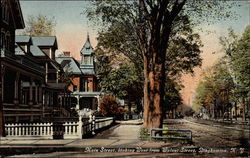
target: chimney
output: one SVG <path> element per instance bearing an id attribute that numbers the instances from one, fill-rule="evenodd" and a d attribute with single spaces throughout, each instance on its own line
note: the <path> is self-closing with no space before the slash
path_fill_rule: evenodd
<path id="1" fill-rule="evenodd" d="M 70 57 L 70 52 L 68 51 L 64 51 L 63 53 L 65 57 Z"/>

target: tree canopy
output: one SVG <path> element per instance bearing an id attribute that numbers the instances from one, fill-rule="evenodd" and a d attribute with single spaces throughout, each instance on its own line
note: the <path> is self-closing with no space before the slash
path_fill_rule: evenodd
<path id="1" fill-rule="evenodd" d="M 144 98 L 144 127 L 161 127 L 162 125 L 164 110 L 163 110 L 165 94 L 165 85 L 168 78 L 174 78 L 182 72 L 187 71 L 192 72 L 193 67 L 200 65 L 201 61 L 199 54 L 201 52 L 199 48 L 202 46 L 198 35 L 193 32 L 192 28 L 194 24 L 193 21 L 202 18 L 190 18 L 189 13 L 202 17 L 208 17 L 207 13 L 221 18 L 228 15 L 224 13 L 224 9 L 230 6 L 216 2 L 199 1 L 198 3 L 189 3 L 185 0 L 179 1 L 162 0 L 156 1 L 140 0 L 138 1 L 96 1 L 93 8 L 94 9 L 88 12 L 88 17 L 92 20 L 98 20 L 102 22 L 103 28 L 99 34 L 98 42 L 99 48 L 108 54 L 113 53 L 125 55 L 127 59 L 133 62 L 137 68 L 142 67 L 143 71 L 144 86 L 143 90 Z M 217 11 L 218 7 L 222 8 Z"/>
<path id="2" fill-rule="evenodd" d="M 224 55 L 219 62 L 205 72 L 203 80 L 199 84 L 196 90 L 196 94 L 194 104 L 194 108 L 197 110 L 202 107 L 209 109 L 212 105 L 216 107 L 214 108 L 221 111 L 224 113 L 226 109 L 231 108 L 233 103 L 236 112 L 238 103 L 244 106 L 240 107 L 243 109 L 243 119 L 245 119 L 246 111 L 246 104 L 245 99 L 249 98 L 249 82 L 250 78 L 249 75 L 250 71 L 249 70 L 250 66 L 249 62 L 250 56 L 250 38 L 250 27 L 247 26 L 242 36 L 237 35 L 232 29 L 229 29 L 228 37 L 221 37 L 220 42 L 223 47 Z"/>
<path id="3" fill-rule="evenodd" d="M 233 70 L 236 76 L 236 79 L 239 84 L 240 88 L 246 92 L 250 92 L 250 61 L 250 25 L 248 26 L 247 26 L 242 36 L 238 42 L 234 51 L 232 54 L 232 64 Z"/>
<path id="4" fill-rule="evenodd" d="M 55 29 L 56 23 L 55 19 L 47 17 L 43 15 L 39 14 L 40 15 L 34 16 L 32 15 L 28 17 L 28 20 L 26 22 L 26 26 L 24 30 L 21 34 L 23 35 L 40 36 L 48 36 L 55 35 Z"/>
<path id="5" fill-rule="evenodd" d="M 209 68 L 204 72 L 202 80 L 200 81 L 196 90 L 196 93 L 193 108 L 197 111 L 201 109 L 202 107 L 206 109 L 210 109 L 211 105 L 215 104 L 216 101 L 217 103 L 217 107 L 215 107 L 219 110 L 223 110 L 222 106 L 226 107 L 229 102 L 229 98 L 225 98 L 225 96 L 228 96 L 233 93 L 234 86 L 233 81 L 229 72 L 227 68 L 226 62 L 222 60 L 222 61 L 217 62 L 213 67 Z"/>

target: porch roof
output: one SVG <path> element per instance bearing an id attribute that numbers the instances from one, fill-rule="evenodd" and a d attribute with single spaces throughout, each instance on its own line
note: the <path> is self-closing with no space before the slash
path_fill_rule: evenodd
<path id="1" fill-rule="evenodd" d="M 101 95 L 101 92 L 92 92 L 78 91 L 74 91 L 71 95 L 75 96 L 79 96 L 78 95 L 82 97 L 93 97 Z"/>

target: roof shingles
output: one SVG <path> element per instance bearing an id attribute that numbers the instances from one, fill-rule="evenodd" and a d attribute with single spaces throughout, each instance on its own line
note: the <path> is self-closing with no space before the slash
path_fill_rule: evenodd
<path id="1" fill-rule="evenodd" d="M 39 36 L 35 37 L 37 36 L 32 36 L 32 40 L 34 45 L 41 46 L 55 46 L 57 47 L 56 41 L 56 37 L 54 36 Z"/>
<path id="2" fill-rule="evenodd" d="M 18 35 L 16 36 L 15 37 L 15 42 L 18 43 L 28 43 L 30 41 L 31 37 L 30 36 L 22 35 Z"/>
<path id="3" fill-rule="evenodd" d="M 76 61 L 71 57 L 58 57 L 57 56 L 56 61 L 63 66 L 64 71 L 72 72 L 74 74 L 82 74 L 81 70 L 79 68 L 77 61 Z"/>

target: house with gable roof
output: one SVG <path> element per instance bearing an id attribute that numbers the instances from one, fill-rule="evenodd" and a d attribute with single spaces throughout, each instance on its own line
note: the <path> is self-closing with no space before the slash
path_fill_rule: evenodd
<path id="1" fill-rule="evenodd" d="M 24 28 L 24 23 L 22 17 L 22 13 L 20 8 L 19 1 L 1 1 L 4 14 L 1 20 L 1 46 L 0 71 L 1 75 L 0 94 L 1 122 L 5 119 L 5 123 L 12 122 L 35 122 L 44 120 L 44 118 L 64 116 L 68 116 L 71 114 L 61 105 L 64 104 L 65 106 L 70 102 L 62 103 L 64 101 L 59 99 L 59 95 L 69 96 L 68 91 L 65 91 L 65 84 L 60 81 L 60 75 L 64 72 L 60 65 L 55 60 L 55 52 L 58 47 L 56 37 L 54 36 L 35 37 L 29 36 L 15 36 L 15 29 L 20 29 Z M 10 16 L 10 15 L 15 13 L 16 17 Z"/>
<path id="2" fill-rule="evenodd" d="M 65 91 L 66 85 L 60 81 L 60 77 L 64 72 L 60 65 L 55 60 L 55 52 L 57 48 L 57 41 L 55 36 L 16 36 L 16 41 L 17 49 L 22 49 L 26 53 L 31 55 L 35 57 L 38 64 L 44 68 L 45 70 L 43 89 L 42 95 L 43 113 L 43 117 L 46 118 L 50 117 L 69 116 L 70 114 L 65 108 L 69 107 L 65 105 L 69 104 L 69 102 L 65 102 L 68 100 L 62 100 L 58 97 L 63 94 L 65 97 L 69 97 L 69 91 Z M 29 86 L 28 84 L 25 85 Z"/>
<path id="3" fill-rule="evenodd" d="M 1 29 L 1 43 L 0 68 L 0 75 L 1 73 L 0 82 L 0 121 L 1 128 L 3 124 L 9 122 L 16 122 L 33 121 L 40 120 L 43 115 L 42 98 L 38 96 L 42 96 L 42 87 L 44 82 L 45 70 L 31 53 L 28 47 L 25 47 L 25 43 L 28 46 L 32 43 L 31 38 L 26 37 L 21 45 L 15 44 L 15 29 L 24 29 L 24 23 L 21 10 L 20 5 L 18 0 L 2 0 L 1 3 Z M 1 131 L 0 135 L 2 135 Z"/>
<path id="4" fill-rule="evenodd" d="M 81 61 L 79 61 L 79 62 L 72 57 L 71 58 L 68 52 L 64 53 L 64 56 L 58 57 L 56 59 L 57 62 L 61 64 L 61 65 L 64 69 L 64 71 L 67 71 L 71 73 L 71 78 L 72 84 L 68 88 L 71 92 L 72 90 L 71 97 L 71 102 L 73 107 L 71 108 L 81 109 L 85 109 L 83 108 L 94 110 L 98 110 L 99 101 L 100 93 L 96 76 L 95 68 L 94 51 L 93 47 L 92 47 L 90 42 L 89 35 L 87 35 L 87 39 L 80 52 L 81 57 Z"/>

